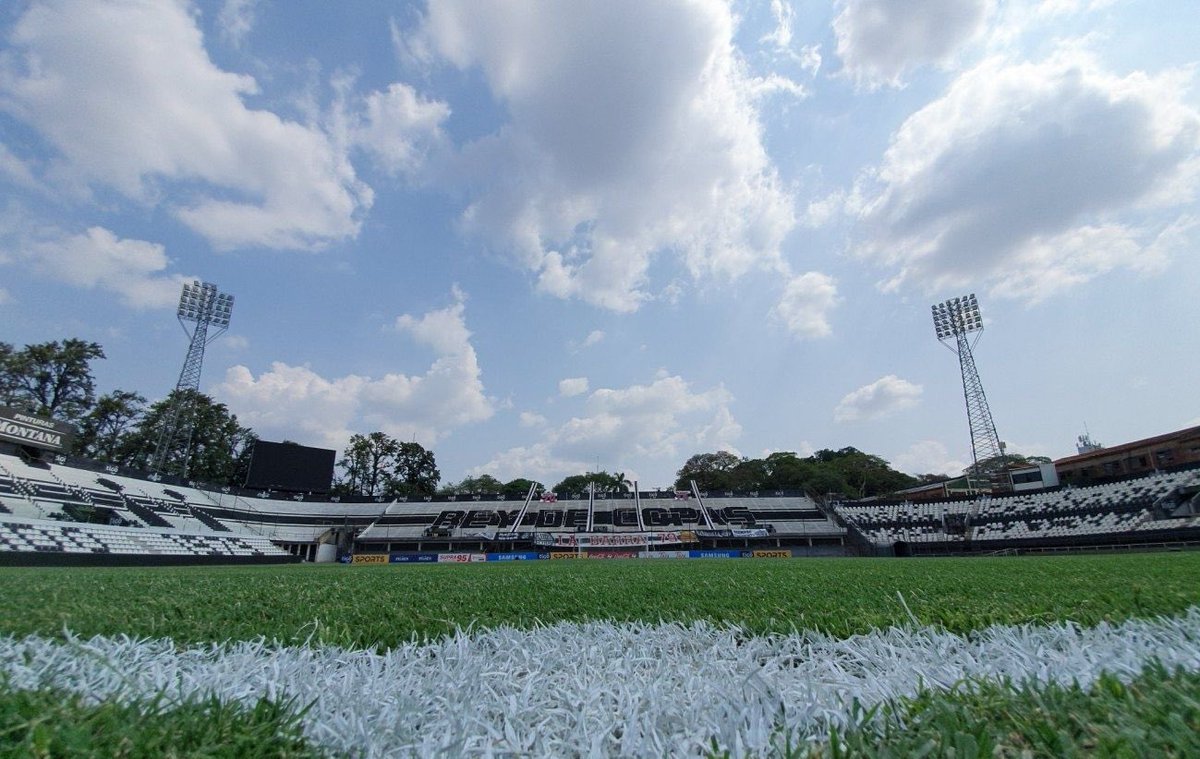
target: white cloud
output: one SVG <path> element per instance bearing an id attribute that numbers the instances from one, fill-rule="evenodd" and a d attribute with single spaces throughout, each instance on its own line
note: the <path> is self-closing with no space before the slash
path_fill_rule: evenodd
<path id="1" fill-rule="evenodd" d="M 0 107 L 36 129 L 61 154 L 51 173 L 113 188 L 128 197 L 149 205 L 160 203 L 166 185 L 186 190 L 183 202 L 168 204 L 169 211 L 220 249 L 250 246 L 309 249 L 358 234 L 361 216 L 372 204 L 372 190 L 357 179 L 352 166 L 321 129 L 284 120 L 270 111 L 249 109 L 242 99 L 258 91 L 253 78 L 220 70 L 209 58 L 190 6 L 184 2 L 124 3 L 93 0 L 34 2 L 14 26 L 8 55 L 0 59 Z"/>
<path id="2" fill-rule="evenodd" d="M 771 0 L 771 10 L 776 23 L 776 28 L 762 37 L 761 42 L 769 42 L 776 48 L 782 51 L 790 50 L 793 34 L 792 27 L 794 19 L 794 11 L 789 3 L 785 0 Z"/>
<path id="3" fill-rule="evenodd" d="M 222 37 L 231 43 L 236 47 L 240 47 L 245 38 L 253 28 L 257 11 L 261 0 L 224 0 L 221 9 L 218 14 L 217 21 Z"/>
<path id="4" fill-rule="evenodd" d="M 581 347 L 591 347 L 601 342 L 605 337 L 605 332 L 597 329 L 591 331 L 583 342 Z"/>
<path id="5" fill-rule="evenodd" d="M 1114 4 L 1117 0 L 1044 0 L 1035 8 L 1038 15 L 1049 17 L 1074 14 L 1083 11 L 1091 12 L 1105 8 Z"/>
<path id="6" fill-rule="evenodd" d="M 810 272 L 794 277 L 788 281 L 781 299 L 775 308 L 774 313 L 787 327 L 796 336 L 812 338 L 828 336 L 832 331 L 828 321 L 829 313 L 839 302 L 835 280 L 829 276 L 818 272 Z"/>
<path id="7" fill-rule="evenodd" d="M 472 474 L 490 473 L 504 480 L 527 477 L 552 484 L 559 478 L 593 469 L 598 459 L 603 467 L 630 470 L 632 466 L 645 467 L 657 465 L 665 472 L 673 473 L 679 456 L 703 450 L 736 450 L 733 443 L 743 431 L 728 409 L 733 397 L 722 387 L 696 393 L 680 376 L 660 376 L 653 383 L 616 389 L 598 388 L 587 398 L 585 415 L 572 418 L 555 428 L 547 429 L 539 441 L 503 451 L 484 464 L 472 470 Z M 661 482 L 642 484 L 668 486 L 673 480 L 673 474 Z"/>
<path id="8" fill-rule="evenodd" d="M 340 449 L 351 434 L 379 430 L 401 439 L 415 439 L 426 445 L 433 445 L 459 427 L 486 420 L 494 414 L 494 404 L 485 394 L 480 368 L 465 321 L 465 297 L 457 291 L 454 305 L 416 317 L 402 316 L 397 321 L 397 328 L 433 350 L 437 359 L 422 375 L 387 374 L 377 379 L 352 374 L 328 380 L 308 368 L 276 362 L 256 379 L 246 366 L 232 366 L 214 392 L 248 425 L 266 437 L 288 437 Z"/>
<path id="9" fill-rule="evenodd" d="M 791 59 L 799 64 L 801 70 L 815 77 L 819 70 L 822 62 L 819 44 L 805 45 L 797 52 L 792 49 L 795 12 L 788 0 L 771 0 L 771 10 L 775 23 L 775 28 L 760 38 L 760 42 L 771 45 L 775 53 Z M 807 94 L 803 91 L 797 94 Z"/>
<path id="10" fill-rule="evenodd" d="M 797 57 L 802 69 L 808 72 L 811 76 L 815 77 L 821 68 L 822 62 L 822 58 L 819 44 L 813 44 L 802 47 Z"/>
<path id="11" fill-rule="evenodd" d="M 562 298 L 577 298 L 614 311 L 635 311 L 648 297 L 650 259 L 664 253 L 676 254 L 693 276 L 737 277 L 756 266 L 778 267 L 780 243 L 795 224 L 791 198 L 782 186 L 762 144 L 754 84 L 732 43 L 736 23 L 728 4 L 719 0 L 668 1 L 610 0 L 565 4 L 519 0 L 504 4 L 481 4 L 467 0 L 431 0 L 421 28 L 405 38 L 405 51 L 419 51 L 463 69 L 477 68 L 510 119 L 499 131 L 465 146 L 450 182 L 456 191 L 468 187 L 473 199 L 463 218 L 465 229 L 510 250 L 518 264 L 534 274 L 540 290 Z"/>
<path id="12" fill-rule="evenodd" d="M 1040 63 L 1013 63 L 991 58 L 956 79 L 944 96 L 909 117 L 894 136 L 881 166 L 860 182 L 861 205 L 857 209 L 862 236 L 855 251 L 899 270 L 888 286 L 917 282 L 933 291 L 986 283 L 999 295 L 1035 299 L 1116 268 L 1142 269 L 1161 265 L 1164 256 L 1187 242 L 1192 222 L 1166 212 L 1194 201 L 1200 140 L 1200 115 L 1184 98 L 1189 76 L 1173 71 L 1152 77 L 1138 71 L 1123 78 L 1105 72 L 1087 54 L 1071 49 Z"/>
<path id="13" fill-rule="evenodd" d="M 167 273 L 170 263 L 163 245 L 140 240 L 118 238 L 112 231 L 101 227 L 91 227 L 83 233 L 71 234 L 54 228 L 41 229 L 34 232 L 18 232 L 5 244 L 11 246 L 8 257 L 13 261 L 21 261 L 37 274 L 74 287 L 103 290 L 117 294 L 124 305 L 137 309 L 174 307 L 178 302 L 181 285 L 194 277 Z"/>
<path id="14" fill-rule="evenodd" d="M 954 477 L 960 475 L 969 465 L 968 461 L 957 459 L 952 456 L 944 444 L 934 440 L 924 440 L 913 443 L 908 449 L 892 458 L 891 465 L 895 470 L 915 475 L 924 474 L 942 474 Z"/>
<path id="15" fill-rule="evenodd" d="M 424 164 L 429 154 L 443 149 L 446 139 L 441 127 L 450 114 L 450 107 L 444 102 L 423 97 L 407 84 L 394 82 L 384 91 L 371 92 L 361 99 L 361 112 L 346 117 L 352 119 L 347 136 L 350 143 L 368 152 L 384 170 L 391 174 L 415 174 Z"/>
<path id="16" fill-rule="evenodd" d="M 226 334 L 221 338 L 220 345 L 229 352 L 239 352 L 244 351 L 249 348 L 250 342 L 246 336 L 235 334 Z"/>
<path id="17" fill-rule="evenodd" d="M 892 375 L 887 375 L 872 383 L 859 388 L 843 397 L 834 411 L 834 420 L 840 423 L 880 419 L 914 406 L 918 403 L 923 391 L 923 387 Z"/>
<path id="18" fill-rule="evenodd" d="M 526 428 L 535 427 L 543 427 L 547 422 L 547 418 L 535 412 L 527 411 L 522 411 L 519 415 L 519 425 Z"/>
<path id="19" fill-rule="evenodd" d="M 587 377 L 578 377 L 576 378 L 568 378 L 561 380 L 558 384 L 559 394 L 564 397 L 571 397 L 583 394 L 588 391 L 589 383 Z"/>
<path id="20" fill-rule="evenodd" d="M 28 188 L 36 188 L 38 184 L 33 171 L 28 163 L 12 153 L 10 149 L 0 142 L 0 175 L 17 185 Z"/>
<path id="21" fill-rule="evenodd" d="M 807 88 L 802 84 L 790 78 L 774 73 L 765 76 L 751 78 L 747 84 L 749 92 L 757 99 L 779 94 L 789 95 L 798 99 L 805 99 L 809 94 Z"/>
<path id="22" fill-rule="evenodd" d="M 1036 302 L 1117 268 L 1140 272 L 1154 272 L 1163 269 L 1170 258 L 1188 246 L 1199 224 L 1197 218 L 1185 216 L 1173 223 L 1152 239 L 1140 230 L 1116 224 L 1080 227 L 1049 238 L 1033 237 L 1014 256 L 1014 266 L 1008 277 L 996 279 L 991 291 L 993 295 Z"/>
<path id="23" fill-rule="evenodd" d="M 918 65 L 945 62 L 963 45 L 981 32 L 992 7 L 992 0 L 842 0 L 840 12 L 833 22 L 838 54 L 843 63 L 843 71 L 862 85 L 874 87 L 884 84 L 899 86 L 905 73 Z"/>

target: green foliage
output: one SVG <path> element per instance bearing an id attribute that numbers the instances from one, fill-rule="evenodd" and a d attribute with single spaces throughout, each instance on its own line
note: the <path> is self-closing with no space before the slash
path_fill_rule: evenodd
<path id="1" fill-rule="evenodd" d="M 0 342 L 0 405 L 14 405 L 16 388 L 15 377 L 10 369 L 11 361 L 14 354 L 14 349 L 12 345 L 4 342 Z"/>
<path id="2" fill-rule="evenodd" d="M 106 357 L 99 344 L 76 339 L 67 339 L 60 342 L 56 341 L 27 345 L 20 351 L 7 344 L 0 344 L 0 402 L 72 423 L 76 422 L 90 410 L 95 401 L 95 391 L 91 363 L 95 359 L 102 359 Z"/>
<path id="3" fill-rule="evenodd" d="M 912 621 L 899 596 L 919 622 L 963 633 L 994 624 L 1034 623 L 1070 619 L 1084 625 L 1178 612 L 1200 603 L 1200 552 L 1097 556 L 988 558 L 657 561 L 559 561 L 455 565 L 313 566 L 190 568 L 0 568 L 0 633 L 61 636 L 66 629 L 87 637 L 96 634 L 170 637 L 181 643 L 253 638 L 262 635 L 291 643 L 313 641 L 354 647 L 389 646 L 417 637 L 445 635 L 457 627 L 509 625 L 524 627 L 564 620 L 707 621 L 740 626 L 756 634 L 814 628 L 842 637 Z"/>
<path id="4" fill-rule="evenodd" d="M 678 472 L 675 487 L 679 489 L 689 489 L 689 480 L 695 480 L 700 490 L 725 490 L 732 489 L 732 472 L 743 460 L 733 453 L 726 451 L 719 451 L 715 453 L 696 454 L 689 458 Z"/>
<path id="5" fill-rule="evenodd" d="M 1003 457 L 997 456 L 984 459 L 978 462 L 978 467 L 981 474 L 986 476 L 1006 469 L 1021 468 L 1042 463 L 1050 463 L 1051 459 L 1044 456 L 1025 456 L 1021 454 L 1007 451 Z M 962 474 L 967 475 L 974 474 L 976 469 L 972 466 L 963 470 Z"/>
<path id="6" fill-rule="evenodd" d="M 381 496 L 388 497 L 433 495 L 436 491 L 440 476 L 433 452 L 414 442 L 401 442 L 378 430 L 367 435 L 354 434 L 351 438 L 338 465 L 343 473 L 335 485 L 335 492 L 345 495 Z"/>
<path id="7" fill-rule="evenodd" d="M 439 489 L 438 493 L 447 495 L 456 494 L 494 494 L 503 492 L 504 485 L 491 475 L 485 474 L 478 477 L 467 477 L 457 483 L 451 483 Z"/>
<path id="8" fill-rule="evenodd" d="M 13 690 L 0 682 L 0 759 L 67 757 L 195 757 L 239 759 L 243 757 L 319 757 L 325 755 L 305 743 L 299 727 L 300 713 L 293 704 L 261 700 L 251 707 L 219 703 L 216 699 L 166 708 L 159 702 L 87 704 L 80 695 L 47 690 Z"/>
<path id="9" fill-rule="evenodd" d="M 178 441 L 167 453 L 164 465 L 165 472 L 180 473 L 187 461 L 187 476 L 197 481 L 218 484 L 242 484 L 248 467 L 253 443 L 257 436 L 250 428 L 243 427 L 225 405 L 200 392 L 175 390 L 166 398 L 153 404 L 142 416 L 136 428 L 123 438 L 117 453 L 118 463 L 141 468 L 149 468 L 163 427 L 169 423 L 173 404 L 178 399 L 187 404 L 184 413 L 190 415 L 192 426 L 191 439 Z"/>
<path id="10" fill-rule="evenodd" d="M 617 493 L 630 492 L 630 484 L 624 477 L 623 473 L 617 474 L 611 474 L 605 471 L 568 476 L 553 487 L 553 492 L 561 494 L 568 493 L 586 493 L 590 482 L 595 484 L 596 493 Z"/>
<path id="11" fill-rule="evenodd" d="M 118 390 L 100 397 L 90 411 L 81 419 L 79 436 L 75 439 L 75 453 L 100 461 L 116 463 L 120 461 L 122 451 L 129 446 L 129 438 L 145 410 L 146 399 L 138 393 Z"/>
<path id="12" fill-rule="evenodd" d="M 832 493 L 854 498 L 883 495 L 917 484 L 917 479 L 893 470 L 882 458 L 848 447 L 836 451 L 827 449 L 821 450 L 806 458 L 800 458 L 793 452 L 776 452 L 762 459 L 740 458 L 726 451 L 693 455 L 677 473 L 676 489 L 688 489 L 689 480 L 695 479 L 701 490 L 715 491 L 798 490 L 819 496 Z"/>
<path id="13" fill-rule="evenodd" d="M 1128 684 L 1106 673 L 1087 691 L 1076 685 L 983 682 L 967 683 L 953 691 L 925 690 L 915 698 L 884 705 L 876 714 L 864 714 L 856 727 L 831 735 L 827 744 L 812 748 L 809 756 L 852 757 L 1028 757 L 1096 756 L 1105 757 L 1150 756 L 1200 756 L 1200 673 L 1168 670 L 1154 664 Z"/>
<path id="14" fill-rule="evenodd" d="M 504 484 L 501 492 L 507 497 L 512 498 L 525 498 L 528 493 L 531 486 L 538 486 L 535 492 L 541 492 L 544 488 L 541 483 L 523 478 L 518 478 Z"/>

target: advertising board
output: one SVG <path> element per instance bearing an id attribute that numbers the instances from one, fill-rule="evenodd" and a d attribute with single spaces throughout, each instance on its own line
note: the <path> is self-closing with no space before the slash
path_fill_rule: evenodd
<path id="1" fill-rule="evenodd" d="M 0 406 L 0 440 L 8 441 L 61 453 L 66 453 L 70 447 L 75 430 L 74 426 L 44 416 L 32 414 L 12 407 Z"/>

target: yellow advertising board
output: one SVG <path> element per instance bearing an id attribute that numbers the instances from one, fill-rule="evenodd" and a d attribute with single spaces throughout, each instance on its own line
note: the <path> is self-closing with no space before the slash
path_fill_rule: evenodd
<path id="1" fill-rule="evenodd" d="M 751 552 L 753 558 L 791 558 L 793 554 L 788 550 L 755 550 Z"/>
<path id="2" fill-rule="evenodd" d="M 388 564 L 389 559 L 387 554 L 355 554 L 352 558 L 351 563 L 356 565 L 365 564 Z"/>
<path id="3" fill-rule="evenodd" d="M 586 554 L 570 552 L 557 551 L 559 552 L 550 552 L 550 557 L 552 560 L 559 559 L 583 559 L 587 557 Z"/>

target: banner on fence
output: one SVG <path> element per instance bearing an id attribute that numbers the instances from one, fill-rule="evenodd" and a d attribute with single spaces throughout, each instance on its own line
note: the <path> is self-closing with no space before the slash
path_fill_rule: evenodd
<path id="1" fill-rule="evenodd" d="M 465 553 L 441 553 L 437 555 L 437 563 L 468 563 L 474 560 L 475 554 Z"/>
<path id="2" fill-rule="evenodd" d="M 390 563 L 436 563 L 439 559 L 438 553 L 394 553 L 390 555 Z"/>
<path id="3" fill-rule="evenodd" d="M 614 533 L 538 533 L 535 539 L 535 544 L 544 546 L 580 548 L 612 548 L 635 547 L 651 545 L 664 545 L 696 542 L 696 532 L 691 530 L 665 531 Z"/>
<path id="4" fill-rule="evenodd" d="M 770 536 L 768 532 L 765 528 L 740 528 L 738 529 L 708 530 L 696 530 L 696 535 L 702 538 L 761 538 Z"/>

